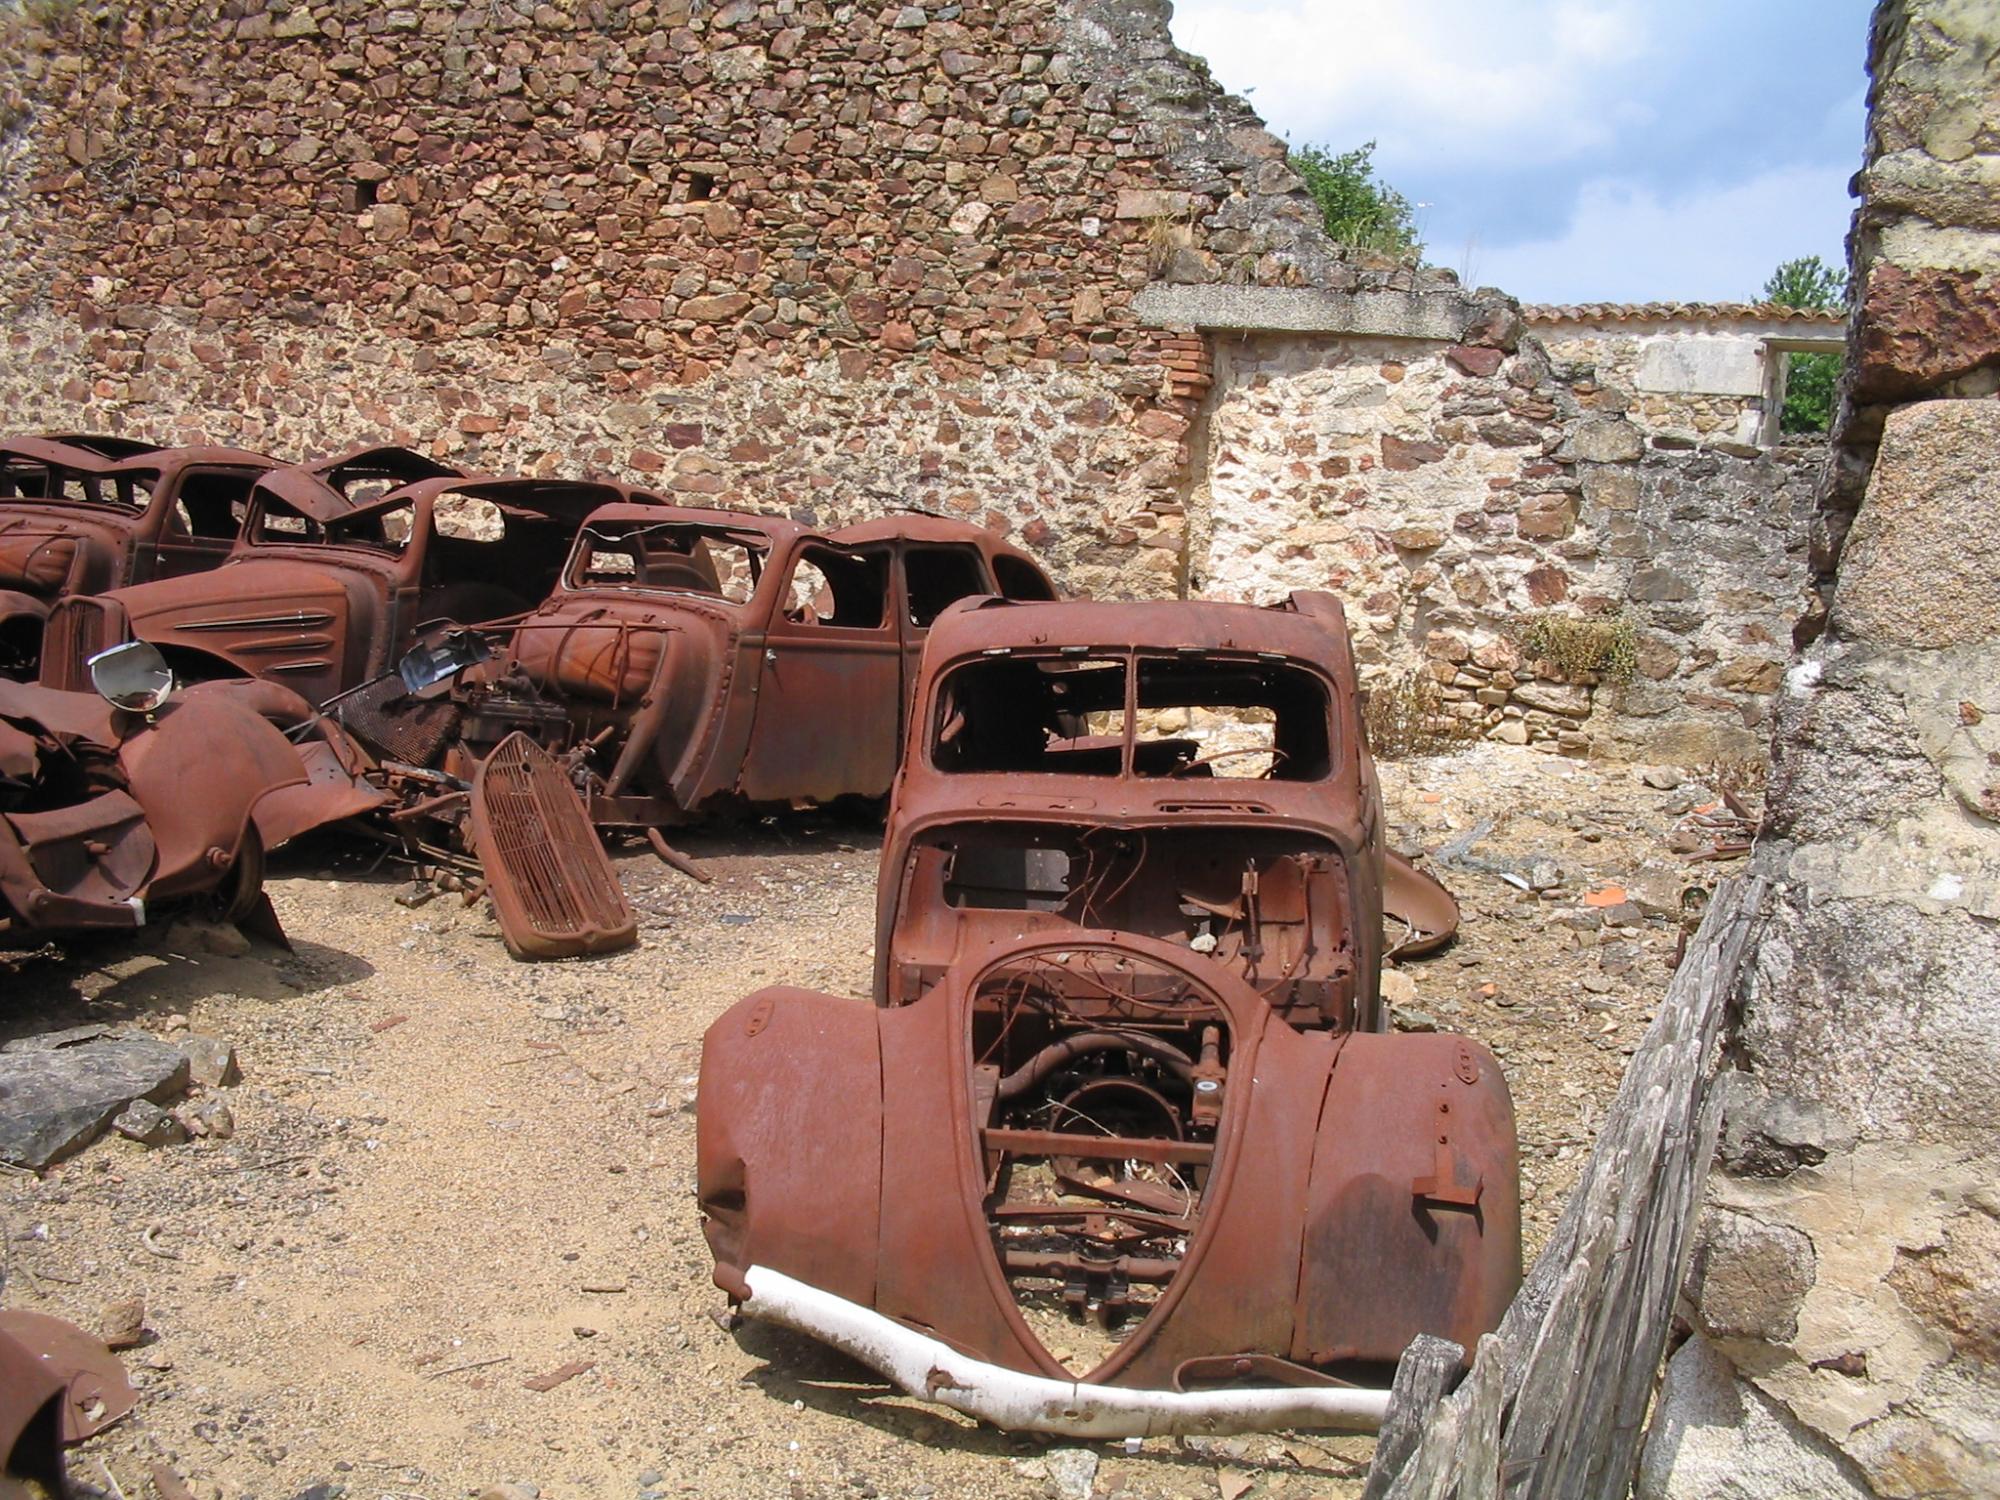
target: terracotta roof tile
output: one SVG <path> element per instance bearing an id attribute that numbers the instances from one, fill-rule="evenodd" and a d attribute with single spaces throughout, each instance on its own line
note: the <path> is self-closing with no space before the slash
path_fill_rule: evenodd
<path id="1" fill-rule="evenodd" d="M 1578 304 L 1527 304 L 1521 310 L 1529 324 L 1544 324 L 1562 321 L 1585 322 L 1629 322 L 1753 320 L 1799 322 L 1833 327 L 1846 321 L 1845 309 L 1820 310 L 1795 308 L 1772 302 L 1676 302 L 1620 303 L 1603 302 Z"/>

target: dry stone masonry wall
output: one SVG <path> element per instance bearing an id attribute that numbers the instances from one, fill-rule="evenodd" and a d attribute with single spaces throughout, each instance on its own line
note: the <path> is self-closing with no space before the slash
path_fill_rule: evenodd
<path id="1" fill-rule="evenodd" d="M 0 292 L 8 309 L 1 383 L 10 423 L 209 435 L 298 452 L 375 438 L 420 439 L 477 467 L 615 470 L 691 497 L 778 507 L 830 519 L 907 503 L 986 520 L 1052 557 L 1071 585 L 1124 593 L 1172 591 L 1188 402 L 1168 382 L 1157 335 L 1131 318 L 1131 295 L 1156 274 L 1289 282 L 1330 262 L 1281 145 L 1170 45 L 1163 4 L 827 4 L 818 0 L 382 6 L 357 0 L 71 9 L 52 32 L 13 21 L 0 84 L 10 145 L 0 163 Z"/>
<path id="2" fill-rule="evenodd" d="M 1615 748 L 1692 761 L 1759 754 L 1787 648 L 1787 627 L 1804 579 L 1802 536 L 1820 453 L 1816 445 L 1772 448 L 1648 429 L 1632 416 L 1633 392 L 1591 362 L 1555 359 L 1531 336 L 1509 348 L 1364 336 L 1216 335 L 1215 389 L 1203 421 L 1207 481 L 1192 503 L 1191 583 L 1227 597 L 1273 598 L 1294 587 L 1332 587 L 1346 598 L 1364 668 L 1427 667 L 1443 686 L 1449 714 L 1488 737 L 1573 751 Z M 1625 681 L 1573 680 L 1521 649 L 1531 621 L 1551 611 L 1629 628 L 1634 663 Z"/>
<path id="3" fill-rule="evenodd" d="M 1873 23 L 1870 149 L 1850 249 L 1862 294 L 1850 336 L 1851 400 L 1817 523 L 1830 598 L 1819 635 L 1789 668 L 1780 700 L 1767 822 L 1755 859 L 1777 886 L 1738 1010 L 1723 1148 L 1689 1291 L 1698 1333 L 1671 1362 L 1640 1491 L 1643 1496 L 1989 1496 L 2000 1492 L 2000 1094 L 2000 546 L 1994 540 L 1993 494 L 2000 483 L 2000 347 L 1967 322 L 1976 290 L 1989 317 L 2000 258 L 1991 187 L 2000 171 L 2000 14 L 1955 0 L 1884 0 Z"/>
<path id="4" fill-rule="evenodd" d="M 1171 42 L 1164 0 L 837 4 L 824 0 L 172 1 L 143 7 L 45 7 L 46 28 L 11 14 L 0 66 L 0 383 L 9 428 L 101 429 L 169 440 L 209 438 L 301 456 L 364 441 L 415 442 L 476 469 L 611 473 L 692 501 L 780 510 L 828 525 L 905 504 L 984 522 L 1048 558 L 1065 587 L 1113 596 L 1271 596 L 1296 586 L 1344 596 L 1379 669 L 1434 671 L 1455 715 L 1482 734 L 1576 751 L 1654 742 L 1688 758 L 1747 752 L 1760 740 L 1798 583 L 1796 466 L 1712 424 L 1656 422 L 1613 341 L 1548 352 L 1501 293 L 1465 293 L 1448 273 L 1335 253 L 1278 140 Z M 1543 611 L 1625 617 L 1637 633 L 1637 674 L 1621 687 L 1563 680 L 1520 658 L 1522 624 Z"/>

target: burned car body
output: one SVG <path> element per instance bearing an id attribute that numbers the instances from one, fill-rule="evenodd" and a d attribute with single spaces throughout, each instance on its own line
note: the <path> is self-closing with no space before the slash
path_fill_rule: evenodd
<path id="1" fill-rule="evenodd" d="M 0 946 L 39 942 L 53 932 L 136 929 L 163 908 L 199 902 L 227 921 L 269 916 L 260 905 L 264 854 L 308 829 L 379 808 L 386 797 L 363 781 L 367 759 L 345 734 L 288 690 L 265 682 L 219 682 L 190 686 L 142 713 L 116 707 L 94 693 L 69 693 L 32 684 L 0 683 Z"/>
<path id="2" fill-rule="evenodd" d="M 127 439 L 68 435 L 0 439 L 0 675 L 29 678 L 35 673 L 47 613 L 61 598 L 204 571 L 223 563 L 235 542 L 251 486 L 280 461 L 262 454 L 224 447 L 157 448 Z"/>
<path id="3" fill-rule="evenodd" d="M 528 611 L 547 593 L 582 517 L 606 502 L 636 500 L 639 493 L 612 484 L 442 475 L 407 484 L 357 505 L 312 469 L 280 469 L 253 490 L 241 537 L 225 563 L 209 573 L 113 590 L 93 598 L 67 600 L 51 612 L 40 675 L 45 686 L 82 687 L 91 654 L 130 638 L 156 644 L 184 681 L 248 675 L 280 681 L 314 704 L 389 671 L 426 622 L 476 622 Z"/>
<path id="4" fill-rule="evenodd" d="M 698 1191 L 717 1282 L 746 1311 L 836 1342 L 920 1394 L 1004 1425 L 1095 1435 L 1379 1422 L 1384 1384 L 1409 1339 L 1428 1331 L 1470 1346 L 1497 1323 L 1519 1281 L 1518 1170 L 1511 1100 L 1496 1060 L 1470 1037 L 1391 1033 L 1379 997 L 1385 855 L 1379 795 L 1360 729 L 1343 617 L 1332 598 L 1297 594 L 1284 606 L 970 603 L 948 612 L 932 632 L 885 841 L 879 888 L 875 1007 L 783 987 L 748 996 L 707 1032 L 698 1106 Z"/>
<path id="5" fill-rule="evenodd" d="M 893 781 L 924 636 L 946 606 L 972 594 L 1052 598 L 1053 586 L 1035 561 L 981 528 L 921 515 L 901 515 L 825 533 L 779 518 L 736 512 L 618 504 L 595 512 L 581 529 L 559 581 L 541 606 L 504 630 L 498 653 L 457 673 L 448 710 L 425 711 L 389 682 L 377 696 L 338 706 L 345 723 L 386 750 L 413 760 L 439 736 L 436 714 L 450 716 L 438 765 L 465 780 L 507 734 L 522 731 L 552 753 L 571 755 L 594 823 L 654 827 L 683 822 L 723 804 L 782 806 L 884 796 Z"/>

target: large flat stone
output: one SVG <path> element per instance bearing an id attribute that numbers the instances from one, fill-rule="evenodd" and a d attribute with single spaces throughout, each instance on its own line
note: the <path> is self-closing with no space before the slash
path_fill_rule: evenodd
<path id="1" fill-rule="evenodd" d="M 1154 282 L 1135 297 L 1133 307 L 1142 322 L 1156 326 L 1253 331 L 1308 332 L 1460 342 L 1489 309 L 1469 297 L 1455 293 L 1335 292 L 1316 289 L 1218 285 L 1167 285 Z"/>
<path id="2" fill-rule="evenodd" d="M 1868 1500 L 1870 1492 L 1823 1442 L 1737 1376 L 1729 1361 L 1700 1335 L 1690 1338 L 1668 1363 L 1666 1377 L 1645 1442 L 1633 1494 L 1637 1500 L 1795 1500 L 1806 1495 L 1826 1500 Z"/>
<path id="3" fill-rule="evenodd" d="M 100 1039 L 54 1051 L 0 1056 L 0 1160 L 36 1171 L 86 1146 L 133 1100 L 143 1098 L 160 1104 L 180 1093 L 188 1081 L 188 1058 L 177 1048 L 144 1038 Z"/>
<path id="4" fill-rule="evenodd" d="M 1834 626 L 1848 637 L 1873 643 L 1935 649 L 2000 639 L 2000 525 L 1991 498 L 1996 454 L 2000 454 L 2000 402 L 1989 400 L 1924 401 L 1898 409 L 1888 419 L 1866 496 L 1846 543 L 1833 602 Z"/>

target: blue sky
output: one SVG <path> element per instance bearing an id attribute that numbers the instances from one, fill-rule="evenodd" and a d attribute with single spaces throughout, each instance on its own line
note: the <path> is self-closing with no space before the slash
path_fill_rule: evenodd
<path id="1" fill-rule="evenodd" d="M 1375 139 L 1377 172 L 1417 203 L 1427 259 L 1532 302 L 1754 299 L 1774 265 L 1812 252 L 1838 266 L 1851 206 L 1846 183 L 1861 163 L 1869 0 L 1175 0 L 1174 38 L 1207 59 L 1222 85 L 1247 97 L 1278 135 L 1339 150 Z"/>

